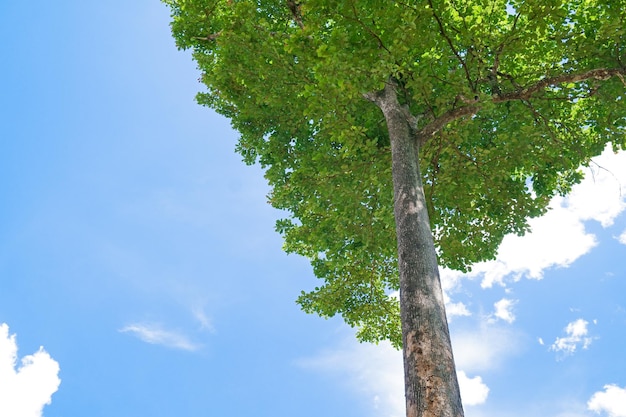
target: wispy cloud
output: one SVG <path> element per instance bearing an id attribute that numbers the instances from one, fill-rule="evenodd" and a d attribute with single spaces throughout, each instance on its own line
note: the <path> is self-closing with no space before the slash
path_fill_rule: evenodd
<path id="1" fill-rule="evenodd" d="M 297 363 L 304 368 L 338 377 L 346 382 L 346 386 L 365 397 L 375 411 L 372 415 L 387 417 L 401 417 L 405 415 L 403 377 L 402 354 L 386 342 L 375 345 L 357 342 L 353 335 L 346 335 L 342 343 L 335 348 L 325 350 L 312 357 L 301 359 Z"/>
<path id="2" fill-rule="evenodd" d="M 567 336 L 561 337 L 557 337 L 554 343 L 551 345 L 550 350 L 557 352 L 561 352 L 566 355 L 573 354 L 579 346 L 583 349 L 587 349 L 592 342 L 592 338 L 588 336 L 588 322 L 582 318 L 569 323 L 564 330 Z"/>
<path id="3" fill-rule="evenodd" d="M 353 335 L 347 335 L 338 347 L 322 351 L 311 357 L 300 359 L 297 363 L 304 368 L 336 377 L 345 383 L 348 388 L 365 397 L 374 411 L 372 415 L 387 417 L 401 417 L 405 415 L 403 366 L 401 353 L 385 342 L 375 345 L 357 342 Z M 469 336 L 461 338 L 461 343 L 455 344 L 455 354 L 461 355 L 461 360 L 457 362 L 458 369 L 463 369 L 462 365 L 475 370 L 491 368 L 513 350 L 509 344 L 515 344 L 517 339 L 511 332 L 497 330 L 493 327 L 489 330 L 485 330 L 474 339 L 469 347 L 474 352 L 467 354 L 468 347 L 462 345 L 468 341 Z M 468 377 L 464 370 L 459 370 L 458 375 L 462 400 L 465 407 L 484 403 L 487 399 L 489 389 L 480 376 Z M 481 352 L 487 355 L 486 359 L 478 359 Z M 493 364 L 485 364 L 493 360 Z M 490 336 L 485 340 L 484 335 Z"/>
<path id="4" fill-rule="evenodd" d="M 193 342 L 185 335 L 179 332 L 163 328 L 161 325 L 152 323 L 134 323 L 126 326 L 119 330 L 120 332 L 132 334 L 141 340 L 147 343 L 161 345 L 171 348 L 189 351 L 197 351 L 201 346 Z"/>
<path id="5" fill-rule="evenodd" d="M 619 242 L 626 245 L 626 230 L 623 231 L 621 235 L 619 235 L 617 239 L 618 239 Z"/>
<path id="6" fill-rule="evenodd" d="M 49 354 L 41 348 L 34 354 L 23 357 L 20 366 L 16 370 L 17 360 L 17 345 L 15 335 L 10 335 L 8 325 L 3 323 L 0 327 L 0 416 L 40 417 L 44 406 L 51 403 L 51 397 L 58 389 L 61 382 L 58 375 L 60 369 L 58 362 L 51 358 Z"/>
<path id="7" fill-rule="evenodd" d="M 208 315 L 207 315 L 202 307 L 197 307 L 192 310 L 194 317 L 198 322 L 201 330 L 204 330 L 213 333 L 215 332 L 215 328 L 212 321 Z"/>
<path id="8" fill-rule="evenodd" d="M 505 327 L 486 321 L 479 324 L 477 328 L 466 328 L 460 331 L 453 332 L 451 336 L 454 354 L 457 368 L 466 372 L 474 373 L 493 370 L 498 368 L 508 358 L 519 353 L 523 346 L 523 338 L 519 332 L 509 327 Z"/>
<path id="9" fill-rule="evenodd" d="M 599 391 L 593 394 L 593 395 L 587 404 L 588 409 L 597 413 L 605 413 L 610 417 L 626 417 L 626 388 L 621 388 L 614 384 L 604 385 L 604 391 Z"/>

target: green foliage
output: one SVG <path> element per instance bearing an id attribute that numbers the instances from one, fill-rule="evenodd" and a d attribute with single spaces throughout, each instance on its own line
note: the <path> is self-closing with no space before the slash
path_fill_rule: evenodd
<path id="1" fill-rule="evenodd" d="M 421 147 L 421 162 L 432 225 L 441 265 L 466 271 L 472 263 L 493 258 L 504 235 L 526 232 L 528 218 L 543 214 L 552 195 L 563 194 L 582 178 L 578 170 L 612 141 L 618 148 L 626 146 L 626 123 L 624 71 L 626 64 L 626 0 L 431 0 L 427 1 L 327 0 L 163 0 L 172 10 L 172 31 L 179 47 L 191 50 L 208 89 L 197 100 L 229 118 L 241 135 L 237 149 L 248 163 L 260 162 L 273 189 L 268 199 L 274 207 L 287 211 L 290 217 L 277 223 L 277 230 L 285 236 L 285 250 L 308 257 L 323 285 L 298 297 L 303 309 L 327 317 L 340 313 L 350 325 L 358 327 L 363 341 L 391 340 L 397 347 L 401 343 L 397 300 L 389 294 L 398 289 L 389 139 L 381 112 L 364 94 L 380 90 L 390 78 L 397 81 L 399 98 L 416 118 L 419 130 L 438 120 L 447 121 Z M 478 106 L 478 112 L 470 118 L 445 118 L 450 112 L 468 105 Z M 599 69 L 611 70 L 610 75 L 588 72 Z"/>

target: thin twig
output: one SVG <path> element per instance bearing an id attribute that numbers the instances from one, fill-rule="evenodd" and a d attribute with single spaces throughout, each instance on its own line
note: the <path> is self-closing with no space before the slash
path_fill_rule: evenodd
<path id="1" fill-rule="evenodd" d="M 444 38 L 450 47 L 453 53 L 462 66 L 469 84 L 473 91 L 475 91 L 475 86 L 471 79 L 469 71 L 465 62 L 460 55 L 454 46 L 451 39 L 450 39 L 445 30 L 442 22 L 435 10 L 432 0 L 428 0 L 429 5 L 432 11 L 433 15 L 437 22 L 441 34 Z"/>

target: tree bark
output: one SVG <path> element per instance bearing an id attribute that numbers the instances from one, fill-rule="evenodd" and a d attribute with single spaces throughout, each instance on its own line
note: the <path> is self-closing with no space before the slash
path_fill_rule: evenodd
<path id="1" fill-rule="evenodd" d="M 419 164 L 420 133 L 413 130 L 412 116 L 398 101 L 395 86 L 389 83 L 384 90 L 375 95 L 366 96 L 380 107 L 385 117 L 391 144 L 394 193 L 394 211 L 396 224 L 400 280 L 400 301 L 405 381 L 406 417 L 463 417 L 463 412 L 446 316 L 436 254 L 423 188 Z"/>

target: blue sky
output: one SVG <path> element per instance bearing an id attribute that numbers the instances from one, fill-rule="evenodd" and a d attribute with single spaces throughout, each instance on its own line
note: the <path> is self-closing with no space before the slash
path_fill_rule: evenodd
<path id="1" fill-rule="evenodd" d="M 387 346 L 359 345 L 340 319 L 325 320 L 300 312 L 294 301 L 300 291 L 316 285 L 307 260 L 284 254 L 273 224 L 281 214 L 266 205 L 267 188 L 258 167 L 246 167 L 233 150 L 237 136 L 226 120 L 193 103 L 199 75 L 188 54 L 176 51 L 170 35 L 168 10 L 156 0 L 25 2 L 0 0 L 1 34 L 0 102 L 0 415 L 13 417 L 128 416 L 356 416 L 402 416 L 403 397 L 399 354 Z M 626 155 L 609 153 L 598 158 L 592 174 L 567 200 L 554 200 L 554 211 L 533 223 L 532 235 L 505 240 L 497 261 L 477 266 L 471 275 L 442 271 L 467 417 L 626 417 L 626 213 Z"/>

